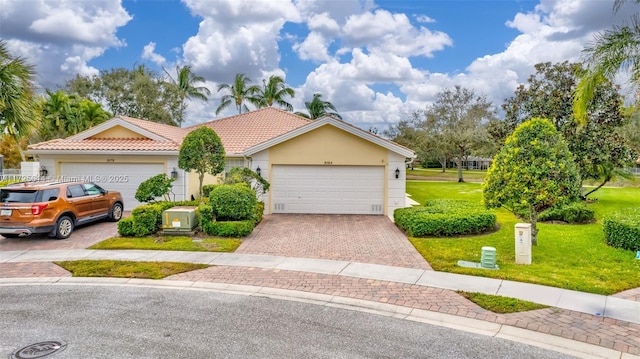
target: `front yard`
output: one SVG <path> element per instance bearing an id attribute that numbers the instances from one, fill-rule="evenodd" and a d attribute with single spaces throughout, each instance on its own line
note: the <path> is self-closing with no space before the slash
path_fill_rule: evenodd
<path id="1" fill-rule="evenodd" d="M 640 189 L 633 187 L 623 188 L 602 188 L 591 197 L 599 200 L 588 205 L 596 212 L 597 223 L 582 225 L 550 224 L 539 223 L 538 245 L 532 248 L 532 266 L 515 265 L 515 252 L 514 225 L 520 221 L 511 213 L 503 208 L 496 211 L 500 230 L 485 235 L 456 238 L 408 238 L 435 270 L 527 282 L 607 295 L 633 288 L 640 287 L 640 260 L 635 260 L 635 252 L 611 248 L 605 244 L 601 221 L 604 215 L 614 211 L 640 207 Z M 429 199 L 463 199 L 473 201 L 481 201 L 482 195 L 481 184 L 475 183 L 407 181 L 407 190 L 413 200 L 422 203 Z M 458 260 L 479 262 L 482 245 L 496 247 L 499 270 L 487 270 L 457 267 Z"/>

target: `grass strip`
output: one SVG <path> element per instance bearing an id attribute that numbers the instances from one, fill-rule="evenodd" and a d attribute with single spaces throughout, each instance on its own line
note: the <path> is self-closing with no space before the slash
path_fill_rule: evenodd
<path id="1" fill-rule="evenodd" d="M 208 265 L 202 264 L 171 262 L 142 262 L 130 261 L 108 260 L 78 260 L 76 261 L 58 261 L 54 263 L 70 272 L 73 277 L 105 277 L 128 278 L 155 279 L 162 279 L 172 275 L 210 267 Z"/>

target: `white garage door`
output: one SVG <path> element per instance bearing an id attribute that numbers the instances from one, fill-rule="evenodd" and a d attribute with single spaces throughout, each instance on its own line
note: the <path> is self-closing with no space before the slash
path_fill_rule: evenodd
<path id="1" fill-rule="evenodd" d="M 106 189 L 121 192 L 123 197 L 125 210 L 130 210 L 141 204 L 133 198 L 140 183 L 155 175 L 164 173 L 166 167 L 162 164 L 136 163 L 60 163 L 61 175 L 66 178 L 71 177 L 77 177 L 80 179 L 92 181 Z"/>
<path id="2" fill-rule="evenodd" d="M 328 214 L 383 214 L 384 196 L 384 167 L 362 166 L 296 166 L 274 165 L 272 169 L 272 207 L 273 213 L 305 213 Z"/>

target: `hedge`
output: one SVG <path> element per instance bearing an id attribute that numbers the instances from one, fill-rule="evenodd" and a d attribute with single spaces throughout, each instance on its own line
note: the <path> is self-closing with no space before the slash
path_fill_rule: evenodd
<path id="1" fill-rule="evenodd" d="M 603 229 L 607 244 L 613 247 L 636 251 L 640 251 L 640 209 L 628 210 L 624 213 L 615 213 L 605 218 L 603 222 Z"/>
<path id="2" fill-rule="evenodd" d="M 124 237 L 129 236 L 135 236 L 139 237 L 153 234 L 160 230 L 162 223 L 162 214 L 164 210 L 178 206 L 195 206 L 199 203 L 195 201 L 180 201 L 176 202 L 164 201 L 142 205 L 137 207 L 132 210 L 131 216 L 123 219 L 127 222 L 122 225 L 118 224 L 118 231 L 120 235 Z"/>
<path id="3" fill-rule="evenodd" d="M 219 221 L 241 221 L 254 218 L 257 200 L 254 192 L 244 183 L 230 185 L 221 185 L 214 188 L 209 197 L 215 218 Z"/>
<path id="4" fill-rule="evenodd" d="M 595 212 L 582 202 L 574 202 L 569 204 L 548 209 L 540 213 L 538 217 L 538 221 L 562 221 L 573 224 L 578 224 L 591 223 L 595 221 Z"/>
<path id="5" fill-rule="evenodd" d="M 225 237 L 244 237 L 249 235 L 253 230 L 255 225 L 253 220 L 246 220 L 244 221 L 227 221 L 213 222 L 203 223 L 202 229 L 206 233 L 210 235 Z"/>
<path id="6" fill-rule="evenodd" d="M 254 222 L 256 225 L 260 223 L 262 221 L 264 214 L 264 210 L 265 206 L 264 202 L 261 201 L 256 203 L 254 218 Z"/>
<path id="7" fill-rule="evenodd" d="M 481 233 L 495 228 L 497 220 L 495 214 L 481 206 L 467 201 L 451 200 L 434 200 L 428 202 L 423 206 L 396 209 L 394 212 L 394 219 L 397 226 L 402 229 L 408 232 L 409 235 L 414 237 L 433 236 L 452 236 Z"/>

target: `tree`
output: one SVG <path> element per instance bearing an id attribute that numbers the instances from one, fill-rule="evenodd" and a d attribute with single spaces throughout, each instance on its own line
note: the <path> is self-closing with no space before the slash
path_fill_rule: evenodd
<path id="1" fill-rule="evenodd" d="M 633 153 L 626 140 L 617 133 L 628 120 L 622 105 L 622 98 L 613 84 L 605 79 L 596 85 L 594 96 L 590 102 L 587 114 L 590 120 L 583 126 L 577 126 L 574 119 L 574 112 L 572 107 L 573 95 L 582 67 L 578 64 L 565 62 L 557 64 L 543 63 L 535 65 L 536 73 L 530 76 L 526 85 L 520 85 L 514 96 L 506 100 L 503 106 L 505 113 L 505 121 L 493 121 L 490 125 L 489 133 L 497 145 L 501 145 L 506 137 L 520 124 L 529 118 L 536 117 L 548 118 L 563 135 L 568 144 L 570 150 L 574 155 L 582 180 L 600 180 L 600 185 L 582 196 L 585 198 L 618 175 L 625 174 L 618 169 L 626 167 L 633 158 Z"/>
<path id="2" fill-rule="evenodd" d="M 476 148 L 486 141 L 486 130 L 483 124 L 495 119 L 495 111 L 492 106 L 491 102 L 487 101 L 485 97 L 476 95 L 474 90 L 456 86 L 453 91 L 448 89 L 436 95 L 435 103 L 425 110 L 425 127 L 429 135 L 435 140 L 440 139 L 441 143 L 447 143 L 452 147 L 457 158 L 458 176 L 458 181 L 463 183 L 462 161 Z"/>
<path id="3" fill-rule="evenodd" d="M 14 169 L 20 167 L 22 159 L 19 149 L 26 148 L 27 143 L 26 138 L 20 140 L 20 145 L 16 144 L 14 137 L 8 134 L 4 134 L 4 135 L 0 141 L 0 153 L 3 157 L 3 168 L 6 169 L 10 168 Z"/>
<path id="4" fill-rule="evenodd" d="M 243 112 L 248 112 L 249 110 L 245 103 L 246 101 L 257 105 L 259 101 L 254 95 L 260 91 L 260 89 L 257 85 L 248 85 L 252 81 L 244 74 L 236 74 L 234 83 L 232 85 L 226 84 L 222 84 L 218 86 L 218 92 L 225 90 L 230 92 L 222 96 L 220 104 L 216 110 L 216 116 L 231 104 L 234 103 L 239 115 Z"/>
<path id="5" fill-rule="evenodd" d="M 162 197 L 166 201 L 170 200 L 169 194 L 172 193 L 172 183 L 176 180 L 173 178 L 169 178 L 166 174 L 162 173 L 152 177 L 140 183 L 134 196 L 135 199 L 140 202 L 154 202 L 157 197 Z"/>
<path id="6" fill-rule="evenodd" d="M 423 162 L 439 158 L 431 151 L 433 143 L 433 138 L 429 137 L 426 132 L 423 112 L 419 111 L 415 111 L 409 118 L 402 119 L 396 124 L 392 125 L 387 129 L 383 130 L 382 135 L 399 144 L 412 149 L 415 151 L 418 159 Z M 443 172 L 446 164 L 446 158 L 443 167 Z"/>
<path id="7" fill-rule="evenodd" d="M 220 139 L 216 133 L 210 128 L 203 126 L 189 133 L 184 139 L 179 151 L 178 162 L 178 167 L 186 171 L 194 171 L 198 174 L 199 184 L 199 197 L 202 197 L 202 187 L 205 174 L 209 174 L 214 176 L 222 172 L 225 166 L 225 152 Z"/>
<path id="8" fill-rule="evenodd" d="M 101 71 L 99 76 L 89 77 L 82 77 L 78 76 L 71 80 L 65 85 L 65 89 L 71 94 L 76 94 L 83 98 L 87 98 L 97 103 L 105 104 L 107 111 L 115 115 L 123 115 L 176 126 L 176 119 L 180 118 L 180 111 L 183 105 L 181 101 L 177 86 L 162 80 L 157 73 L 141 65 L 131 70 L 120 68 Z"/>
<path id="9" fill-rule="evenodd" d="M 33 66 L 29 64 L 21 57 L 15 57 L 10 54 L 7 48 L 5 41 L 0 39 L 0 131 L 5 134 L 9 134 L 18 144 L 21 139 L 28 135 L 36 119 L 33 107 L 33 100 L 32 96 L 35 85 L 35 71 Z M 18 148 L 20 154 L 23 161 L 26 160 L 22 150 Z"/>
<path id="10" fill-rule="evenodd" d="M 627 71 L 630 75 L 629 82 L 635 86 L 640 82 L 640 21 L 637 14 L 630 18 L 630 24 L 621 26 L 615 26 L 611 29 L 598 33 L 593 40 L 584 51 L 587 70 L 582 74 L 575 93 L 573 108 L 576 120 L 583 125 L 590 120 L 588 116 L 588 107 L 595 95 L 597 85 L 606 79 L 612 82 L 619 71 Z M 614 13 L 619 10 L 625 0 L 615 0 L 614 5 Z M 636 105 L 640 102 L 640 98 L 636 97 Z M 637 5 L 640 0 L 634 0 Z"/>
<path id="11" fill-rule="evenodd" d="M 187 107 L 186 99 L 198 99 L 206 102 L 208 100 L 207 96 L 210 95 L 210 91 L 207 87 L 201 86 L 197 86 L 198 83 L 205 81 L 204 78 L 195 74 L 191 70 L 191 66 L 187 65 L 181 66 L 176 66 L 177 80 L 175 79 L 163 68 L 164 71 L 169 77 L 172 84 L 177 87 L 177 91 L 180 104 L 176 120 L 178 127 L 181 127 L 184 119 L 184 113 Z"/>
<path id="12" fill-rule="evenodd" d="M 257 107 L 270 107 L 274 105 L 274 103 L 280 107 L 288 111 L 293 111 L 293 106 L 288 102 L 284 100 L 285 96 L 294 97 L 295 93 L 293 89 L 289 87 L 287 87 L 282 77 L 275 75 L 271 75 L 268 80 L 263 80 L 263 87 L 258 90 L 255 97 L 258 99 Z"/>
<path id="13" fill-rule="evenodd" d="M 537 215 L 543 210 L 574 201 L 578 198 L 580 187 L 580 178 L 572 155 L 562 136 L 548 119 L 534 118 L 518 126 L 514 132 L 508 137 L 499 153 L 494 158 L 492 164 L 487 173 L 483 187 L 483 196 L 485 205 L 489 208 L 495 208 L 503 206 L 516 213 L 527 210 L 532 227 L 532 244 L 537 245 Z"/>
<path id="14" fill-rule="evenodd" d="M 337 109 L 331 102 L 322 100 L 322 95 L 319 93 L 314 93 L 312 102 L 306 101 L 305 106 L 307 110 L 307 113 L 299 112 L 295 112 L 295 114 L 309 119 L 314 120 L 326 115 L 330 115 L 339 119 L 343 118 L 337 113 Z"/>

